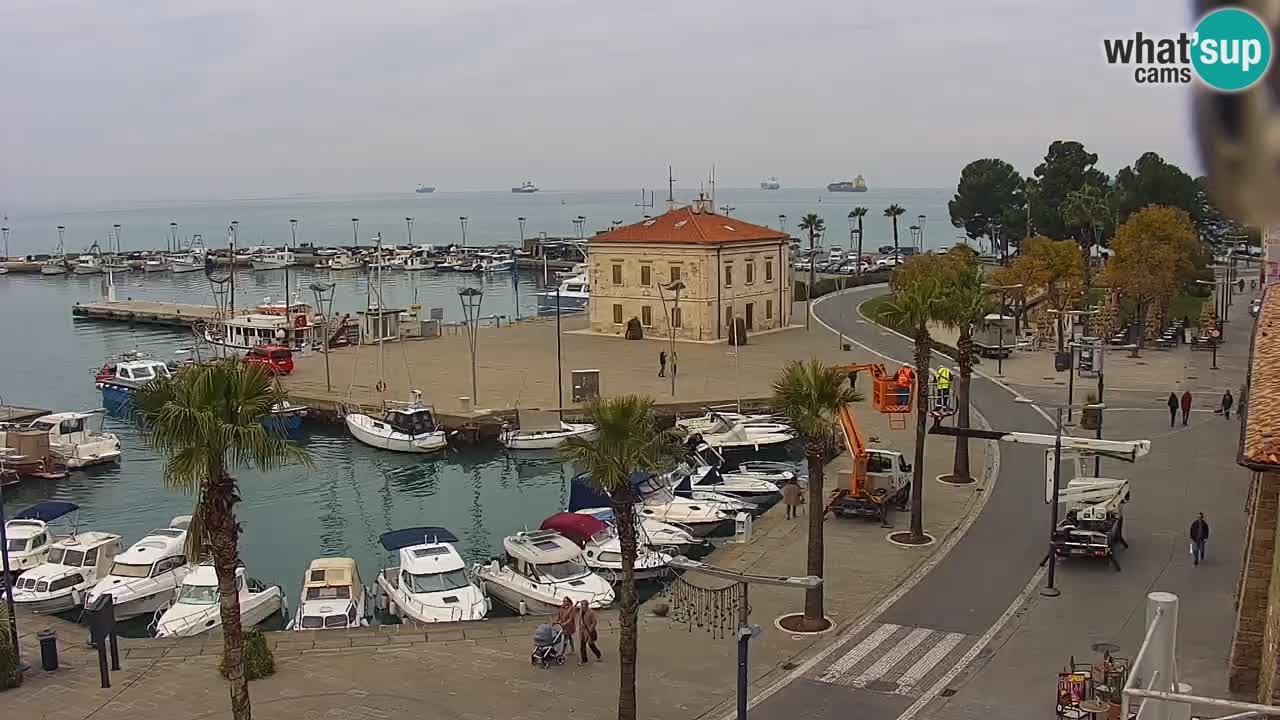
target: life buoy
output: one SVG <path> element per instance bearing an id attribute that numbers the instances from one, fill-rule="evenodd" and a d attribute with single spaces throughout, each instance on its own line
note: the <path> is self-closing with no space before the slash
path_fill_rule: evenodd
<path id="1" fill-rule="evenodd" d="M 308 323 L 307 318 L 303 315 L 298 315 L 295 319 L 295 328 L 301 329 L 306 327 Z"/>
<path id="2" fill-rule="evenodd" d="M 380 380 L 375 386 L 375 389 L 379 392 L 384 392 L 387 387 L 385 382 Z"/>

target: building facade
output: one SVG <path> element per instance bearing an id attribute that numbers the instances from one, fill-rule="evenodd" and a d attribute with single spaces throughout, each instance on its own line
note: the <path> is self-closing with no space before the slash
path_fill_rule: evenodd
<path id="1" fill-rule="evenodd" d="M 590 327 L 594 333 L 623 336 L 631 318 L 638 320 L 645 336 L 668 338 L 673 330 L 677 339 L 705 341 L 727 340 L 735 318 L 741 319 L 747 334 L 782 328 L 790 323 L 792 288 L 787 251 L 788 240 L 784 232 L 713 213 L 711 201 L 704 197 L 685 207 L 675 208 L 659 216 L 593 236 L 588 244 L 588 263 L 591 278 Z"/>

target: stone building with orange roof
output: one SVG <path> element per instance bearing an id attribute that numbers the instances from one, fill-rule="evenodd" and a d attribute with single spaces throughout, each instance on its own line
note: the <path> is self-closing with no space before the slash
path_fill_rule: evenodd
<path id="1" fill-rule="evenodd" d="M 728 340 L 735 322 L 749 334 L 785 328 L 790 322 L 792 290 L 787 235 L 781 231 L 715 213 L 712 201 L 704 196 L 687 206 L 670 209 L 661 215 L 595 235 L 588 244 L 588 264 L 591 281 L 589 311 L 591 331 L 602 334 L 624 336 L 631 319 L 637 320 L 645 337 L 667 338 L 673 329 L 678 340 L 699 341 Z"/>

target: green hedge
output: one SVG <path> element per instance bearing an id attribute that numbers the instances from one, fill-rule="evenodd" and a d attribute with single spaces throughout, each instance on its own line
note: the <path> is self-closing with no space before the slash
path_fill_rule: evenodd
<path id="1" fill-rule="evenodd" d="M 815 280 L 813 297 L 817 298 L 844 289 L 887 282 L 891 271 L 887 269 L 866 272 L 862 276 L 832 277 L 819 277 Z M 808 273 L 797 271 L 798 279 L 794 279 L 794 297 L 796 301 L 803 302 L 809 298 L 807 291 L 807 283 Z"/>
<path id="2" fill-rule="evenodd" d="M 255 680 L 274 674 L 274 660 L 273 655 L 262 632 L 256 629 L 252 629 L 244 632 L 243 639 L 242 657 L 245 665 L 245 676 L 247 680 Z M 218 670 L 223 677 L 227 677 L 226 667 L 220 661 Z"/>

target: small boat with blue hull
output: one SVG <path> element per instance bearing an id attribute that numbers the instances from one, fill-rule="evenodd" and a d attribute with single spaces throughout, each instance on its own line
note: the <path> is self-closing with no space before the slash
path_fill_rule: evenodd
<path id="1" fill-rule="evenodd" d="M 117 416 L 126 414 L 131 411 L 133 397 L 139 388 L 158 378 L 171 376 L 172 372 L 168 365 L 162 361 L 150 359 L 117 362 L 113 374 L 106 378 L 99 377 L 95 386 L 102 392 L 103 406 L 110 413 Z"/>
<path id="2" fill-rule="evenodd" d="M 269 430 L 275 430 L 284 435 L 292 435 L 299 432 L 309 409 L 307 406 L 293 403 L 286 400 L 273 406 L 270 414 L 263 418 L 262 423 Z"/>

